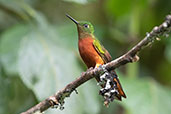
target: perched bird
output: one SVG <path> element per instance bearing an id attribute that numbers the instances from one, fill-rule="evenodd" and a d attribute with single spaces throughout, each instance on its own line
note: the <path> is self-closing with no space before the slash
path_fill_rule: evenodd
<path id="1" fill-rule="evenodd" d="M 67 14 L 66 16 L 70 19 L 77 25 L 78 35 L 78 46 L 80 55 L 82 59 L 88 68 L 93 67 L 99 67 L 99 66 L 111 61 L 111 56 L 108 51 L 104 48 L 94 35 L 94 29 L 93 25 L 89 22 L 85 21 L 77 21 Z M 117 75 L 116 74 L 114 70 L 109 73 L 112 74 L 114 78 L 112 78 L 112 80 L 115 84 L 116 83 L 117 94 L 115 95 L 116 99 L 121 100 L 122 97 L 126 98 L 126 96 L 123 90 Z M 98 78 L 95 79 L 99 82 L 101 80 Z"/>

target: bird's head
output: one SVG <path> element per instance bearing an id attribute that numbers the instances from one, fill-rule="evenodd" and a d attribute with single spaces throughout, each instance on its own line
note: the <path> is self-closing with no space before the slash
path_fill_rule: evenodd
<path id="1" fill-rule="evenodd" d="M 91 36 L 92 37 L 94 37 L 93 32 L 94 34 L 94 28 L 92 24 L 90 22 L 86 21 L 76 21 L 75 19 L 68 15 L 65 15 L 74 22 L 77 26 L 79 38 L 83 38 Z"/>

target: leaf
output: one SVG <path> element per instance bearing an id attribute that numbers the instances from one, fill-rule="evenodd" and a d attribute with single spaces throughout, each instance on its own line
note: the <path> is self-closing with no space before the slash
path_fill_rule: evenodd
<path id="1" fill-rule="evenodd" d="M 21 18 L 21 19 L 29 21 L 31 16 L 32 18 L 34 14 L 35 13 L 33 9 L 27 4 L 30 4 L 28 0 L 26 3 L 26 0 L 25 1 L 21 0 L 0 0 L 0 3 L 4 9 L 8 11 L 8 13 L 14 14 L 12 15 L 20 18 Z"/>
<path id="2" fill-rule="evenodd" d="M 127 99 L 123 100 L 123 101 L 121 104 L 127 109 L 128 113 L 135 114 L 162 114 L 160 113 L 169 114 L 171 111 L 170 107 L 171 105 L 171 90 L 168 88 L 164 87 L 157 83 L 153 80 L 149 78 L 145 79 L 129 79 L 125 77 L 121 81 L 121 82 L 123 85 L 123 87 L 127 96 Z"/>
<path id="3" fill-rule="evenodd" d="M 5 70 L 8 75 L 11 74 L 15 74 L 19 73 L 17 71 L 17 63 L 18 55 L 18 51 L 20 44 L 20 42 L 24 36 L 28 32 L 29 28 L 24 25 L 19 25 L 21 26 L 16 26 L 11 28 L 4 32 L 1 36 L 2 38 L 0 40 L 0 55 L 1 55 L 0 57 L 2 65 L 5 67 Z"/>
<path id="4" fill-rule="evenodd" d="M 0 102 L 1 107 L 0 108 L 0 113 L 3 114 L 18 114 L 23 111 L 24 111 L 29 107 L 30 107 L 37 102 L 32 92 L 26 88 L 24 84 L 22 82 L 18 77 L 5 77 L 4 75 L 0 75 L 0 92 L 1 90 L 0 97 L 1 97 Z"/>

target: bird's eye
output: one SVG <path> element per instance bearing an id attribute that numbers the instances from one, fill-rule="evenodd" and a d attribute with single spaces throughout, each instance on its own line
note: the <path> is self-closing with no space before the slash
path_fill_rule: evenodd
<path id="1" fill-rule="evenodd" d="M 89 25 L 88 24 L 84 24 L 85 29 L 86 28 L 89 28 Z"/>

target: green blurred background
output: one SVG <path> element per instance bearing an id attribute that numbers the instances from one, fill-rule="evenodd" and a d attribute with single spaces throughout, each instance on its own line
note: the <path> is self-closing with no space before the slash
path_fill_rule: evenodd
<path id="1" fill-rule="evenodd" d="M 105 47 L 112 54 L 113 60 L 126 52 L 145 36 L 146 32 L 150 32 L 153 27 L 162 23 L 166 15 L 170 13 L 171 9 L 171 0 L 88 0 L 0 0 L 0 114 L 18 114 L 26 110 L 62 88 L 68 83 L 77 78 L 86 68 L 79 56 L 77 45 L 77 32 L 75 24 L 65 16 L 66 12 L 78 20 L 86 20 L 91 22 L 95 28 L 95 34 Z M 96 84 L 96 80 L 90 80 L 78 88 L 79 95 L 72 93 L 71 97 L 66 99 L 65 108 L 64 110 L 54 109 L 48 109 L 44 114 L 119 114 L 171 114 L 171 36 L 167 37 L 162 37 L 160 41 L 156 41 L 149 47 L 139 53 L 140 59 L 137 63 L 128 64 L 117 69 L 118 74 L 127 97 L 122 102 L 116 101 L 112 102 L 109 108 L 103 107 L 103 98 L 98 95 L 99 88 Z"/>

